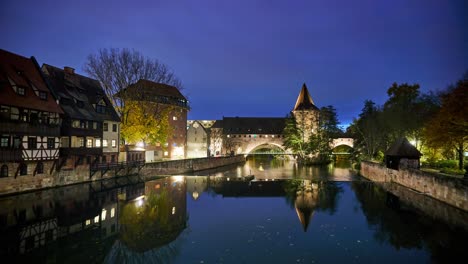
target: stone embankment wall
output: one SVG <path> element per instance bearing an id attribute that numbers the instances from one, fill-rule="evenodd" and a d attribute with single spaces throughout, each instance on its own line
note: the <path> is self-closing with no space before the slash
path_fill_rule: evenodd
<path id="1" fill-rule="evenodd" d="M 147 176 L 177 174 L 192 173 L 190 172 L 198 171 L 220 167 L 238 163 L 245 162 L 245 157 L 242 155 L 236 155 L 238 156 L 224 157 L 219 157 L 201 158 L 193 159 L 177 160 L 161 162 L 146 163 L 144 168 L 140 171 L 140 175 Z"/>
<path id="2" fill-rule="evenodd" d="M 410 169 L 405 169 L 395 170 L 387 168 L 385 166 L 375 163 L 365 161 L 361 163 L 361 170 L 360 172 L 362 176 L 375 182 L 393 182 L 401 185 L 451 205 L 466 211 L 468 211 L 468 182 L 463 179 L 442 176 L 418 170 Z"/>
<path id="3" fill-rule="evenodd" d="M 244 155 L 237 155 L 239 156 L 190 159 L 148 163 L 140 170 L 137 168 L 127 168 L 119 170 L 110 170 L 104 173 L 98 171 L 91 175 L 88 165 L 79 165 L 76 169 L 72 170 L 51 171 L 51 164 L 45 164 L 44 173 L 34 175 L 30 174 L 23 176 L 11 176 L 0 179 L 0 195 L 11 194 L 67 185 L 94 181 L 127 175 L 138 174 L 144 176 L 153 176 L 188 173 L 196 171 L 215 168 L 246 161 Z"/>

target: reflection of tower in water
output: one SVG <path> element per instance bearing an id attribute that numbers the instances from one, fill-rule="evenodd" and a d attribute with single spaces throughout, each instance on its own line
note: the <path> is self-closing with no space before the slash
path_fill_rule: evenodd
<path id="1" fill-rule="evenodd" d="M 187 187 L 187 192 L 191 195 L 193 200 L 198 200 L 201 194 L 207 190 L 208 186 L 209 177 L 207 176 L 185 176 Z"/>
<path id="2" fill-rule="evenodd" d="M 318 183 L 313 183 L 309 180 L 303 180 L 301 188 L 296 192 L 295 206 L 296 212 L 305 232 L 306 232 L 313 215 L 315 208 L 317 204 L 318 194 Z"/>

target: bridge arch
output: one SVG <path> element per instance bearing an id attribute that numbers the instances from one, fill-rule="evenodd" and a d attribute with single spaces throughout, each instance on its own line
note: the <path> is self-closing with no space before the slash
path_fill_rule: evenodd
<path id="1" fill-rule="evenodd" d="M 282 151 L 280 152 L 286 153 L 286 151 L 283 146 L 277 143 L 272 142 L 264 143 L 265 142 L 254 145 L 250 145 L 243 154 L 249 155 L 258 150 L 263 149 L 273 149 L 271 150 L 278 149 Z"/>
<path id="2" fill-rule="evenodd" d="M 351 148 L 354 148 L 354 139 L 352 138 L 336 138 L 335 140 L 334 138 L 331 144 L 331 148 L 333 149 L 339 146 L 344 145 L 345 145 Z"/>

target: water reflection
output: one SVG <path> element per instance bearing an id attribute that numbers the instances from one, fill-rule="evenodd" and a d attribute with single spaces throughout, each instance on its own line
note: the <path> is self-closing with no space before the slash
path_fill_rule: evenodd
<path id="1" fill-rule="evenodd" d="M 378 184 L 358 182 L 352 184 L 352 188 L 361 204 L 361 208 L 367 220 L 370 229 L 374 231 L 374 238 L 381 243 L 389 243 L 397 249 L 422 249 L 430 251 L 432 261 L 436 263 L 455 263 L 460 261 L 461 256 L 467 256 L 465 241 L 468 229 L 468 214 L 456 208 L 451 207 L 429 197 L 414 192 L 396 184 Z"/>
<path id="2" fill-rule="evenodd" d="M 468 230 L 468 213 L 454 208 L 397 185 L 380 185 L 364 181 L 342 182 L 336 180 L 342 178 L 353 179 L 357 178 L 340 165 L 321 167 L 300 167 L 283 160 L 272 161 L 255 159 L 242 166 L 233 166 L 223 172 L 209 171 L 206 176 L 173 176 L 144 182 L 138 177 L 124 178 L 0 198 L 0 256 L 13 258 L 16 262 L 93 263 L 201 263 L 266 263 L 327 262 L 340 263 L 358 261 L 365 262 L 447 262 L 454 256 L 467 258 L 467 253 L 463 246 Z M 254 179 L 244 176 L 255 173 Z"/>
<path id="3" fill-rule="evenodd" d="M 177 255 L 178 249 L 177 243 L 172 243 L 187 226 L 186 194 L 186 185 L 184 177 L 176 176 L 145 182 L 138 178 L 120 178 L 116 180 L 68 187 L 2 198 L 0 202 L 1 235 L 0 242 L 0 255 L 13 257 L 20 261 L 71 263 L 96 262 L 139 262 L 149 258 L 167 261 Z"/>
<path id="4" fill-rule="evenodd" d="M 108 263 L 135 263 L 158 262 L 165 263 L 175 258 L 180 253 L 180 242 L 177 238 L 187 226 L 186 195 L 186 185 L 185 178 L 181 176 L 173 176 L 165 178 L 146 182 L 144 186 L 144 195 L 140 196 L 121 205 L 119 218 L 120 226 L 120 232 L 118 241 L 113 246 L 105 260 Z"/>

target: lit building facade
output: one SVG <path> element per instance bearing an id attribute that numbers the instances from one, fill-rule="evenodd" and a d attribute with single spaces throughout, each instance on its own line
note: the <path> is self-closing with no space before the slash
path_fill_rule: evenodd
<path id="1" fill-rule="evenodd" d="M 188 101 L 180 91 L 176 87 L 169 85 L 141 79 L 136 83 L 130 86 L 122 92 L 120 96 L 124 97 L 128 101 L 145 102 L 153 105 L 156 118 L 168 118 L 169 130 L 170 132 L 165 142 L 161 142 L 154 144 L 143 143 L 137 144 L 133 147 L 128 148 L 129 153 L 133 151 L 144 151 L 144 158 L 146 162 L 150 162 L 158 160 L 178 159 L 182 159 L 186 157 L 187 116 L 189 110 Z M 168 112 L 167 114 L 161 114 Z"/>
<path id="2" fill-rule="evenodd" d="M 187 155 L 187 158 L 201 158 L 210 156 L 210 148 L 209 150 L 210 142 L 209 138 L 211 126 L 215 123 L 215 120 L 187 120 L 187 147 L 186 151 Z"/>

